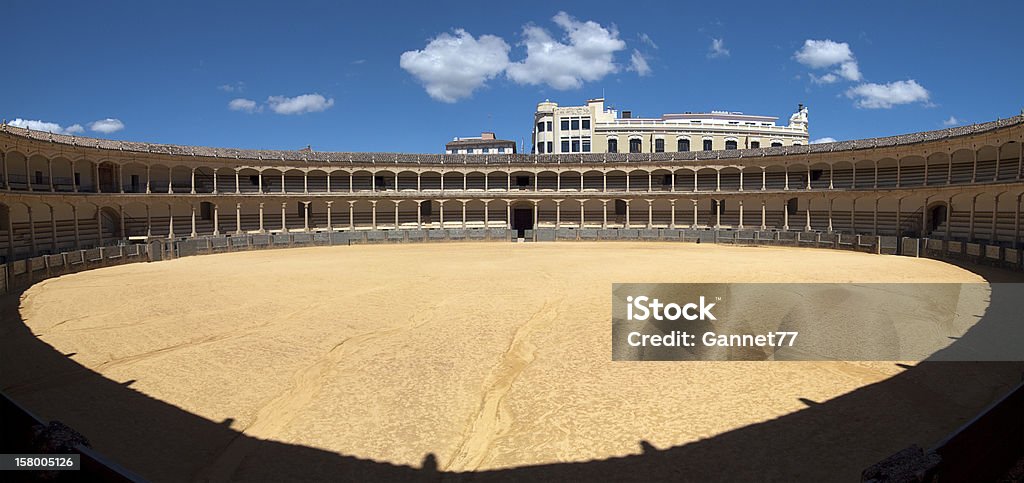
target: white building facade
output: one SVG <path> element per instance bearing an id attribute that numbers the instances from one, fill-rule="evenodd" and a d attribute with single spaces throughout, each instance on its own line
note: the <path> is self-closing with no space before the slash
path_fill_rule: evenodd
<path id="1" fill-rule="evenodd" d="M 786 126 L 776 125 L 777 117 L 742 114 L 738 112 L 715 111 L 704 113 L 665 114 L 658 118 L 633 118 L 630 111 L 618 111 L 605 107 L 605 99 L 590 99 L 585 106 L 561 106 L 548 100 L 539 103 L 535 114 L 531 149 L 534 154 L 599 153 L 646 153 L 730 150 L 802 145 L 808 144 L 808 109 L 801 104 Z"/>

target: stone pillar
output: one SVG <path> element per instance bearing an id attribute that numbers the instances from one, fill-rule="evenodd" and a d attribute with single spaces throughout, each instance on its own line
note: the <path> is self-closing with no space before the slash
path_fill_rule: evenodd
<path id="1" fill-rule="evenodd" d="M 807 190 L 811 190 L 812 188 L 810 162 L 808 159 L 808 162 L 806 174 L 807 175 L 806 180 L 806 188 Z"/>
<path id="2" fill-rule="evenodd" d="M 648 172 L 648 192 L 652 191 L 653 189 L 653 184 L 652 180 L 653 174 L 650 172 Z"/>
<path id="3" fill-rule="evenodd" d="M 625 212 L 625 228 L 630 228 L 630 204 L 631 200 L 624 200 L 625 202 L 626 207 Z M 627 175 L 627 180 L 628 178 L 628 173 Z M 628 188 L 628 183 L 627 186 Z"/>
<path id="4" fill-rule="evenodd" d="M 511 200 L 506 199 L 506 211 L 507 211 L 506 215 L 507 229 L 512 230 L 512 217 Z"/>
<path id="5" fill-rule="evenodd" d="M 303 174 L 303 192 L 304 194 L 308 194 L 308 171 L 304 171 Z"/>
<path id="6" fill-rule="evenodd" d="M 288 231 L 286 220 L 287 202 L 281 202 L 281 218 L 282 232 L 287 233 Z"/>
<path id="7" fill-rule="evenodd" d="M 721 189 L 721 182 L 720 184 L 721 178 L 721 171 L 720 169 L 716 169 L 716 187 L 715 191 L 720 193 Z"/>
<path id="8" fill-rule="evenodd" d="M 265 234 L 264 221 L 264 203 L 260 202 L 259 205 L 259 222 L 258 233 Z"/>
<path id="9" fill-rule="evenodd" d="M 533 207 L 533 226 L 535 230 L 538 228 L 539 221 L 538 210 L 538 201 L 536 200 L 531 200 Z"/>
<path id="10" fill-rule="evenodd" d="M 676 210 L 675 206 L 676 200 L 672 199 L 670 202 L 671 209 L 670 218 L 670 222 L 669 229 L 675 229 L 676 221 Z"/>
<path id="11" fill-rule="evenodd" d="M 238 194 L 240 193 L 240 179 L 239 169 L 235 169 L 235 193 Z"/>
<path id="12" fill-rule="evenodd" d="M 949 161 L 947 173 L 947 178 L 946 185 L 950 185 L 952 181 L 952 167 L 953 163 L 952 152 L 948 152 Z"/>
<path id="13" fill-rule="evenodd" d="M 173 209 L 173 205 L 168 203 L 169 213 L 169 231 L 168 238 L 173 240 L 174 236 L 174 228 Z M 97 222 L 99 222 L 99 211 L 97 214 Z M 100 230 L 101 234 L 101 245 L 102 243 L 102 230 Z"/>
<path id="14" fill-rule="evenodd" d="M 152 227 L 151 208 L 149 204 L 146 204 L 147 231 L 146 234 L 147 238 L 152 237 Z M 75 210 L 75 216 L 76 238 L 77 238 L 78 223 L 77 220 L 77 210 Z"/>
<path id="15" fill-rule="evenodd" d="M 873 171 L 873 177 L 874 175 L 873 184 L 872 186 L 874 190 L 878 188 L 878 162 L 876 159 L 874 162 Z M 898 185 L 898 176 L 897 178 L 897 187 Z M 898 166 L 898 171 L 899 169 L 899 164 Z M 898 163 L 900 162 L 897 159 Z"/>
<path id="16" fill-rule="evenodd" d="M 1001 146 L 996 146 L 995 174 L 994 175 L 992 181 L 997 181 L 998 179 L 1000 165 L 1001 151 Z"/>
<path id="17" fill-rule="evenodd" d="M 169 175 L 167 194 L 172 194 L 174 193 L 173 188 L 173 167 L 169 167 L 168 169 Z M 97 173 L 97 187 L 99 186 L 98 179 L 98 170 Z M 99 188 L 97 188 L 97 192 L 99 192 Z"/>
<path id="18" fill-rule="evenodd" d="M 698 189 L 698 177 L 697 173 L 698 169 L 694 167 L 693 184 L 693 192 L 697 193 Z"/>
<path id="19" fill-rule="evenodd" d="M 259 195 L 264 193 L 263 186 L 263 172 L 264 171 L 260 170 L 257 175 L 258 181 L 258 191 Z"/>
<path id="20" fill-rule="evenodd" d="M 307 201 L 302 201 L 303 209 L 303 216 L 304 226 L 303 230 L 306 232 L 310 232 L 309 219 L 309 207 L 311 202 Z"/>
<path id="21" fill-rule="evenodd" d="M 78 214 L 77 206 L 72 202 L 71 206 L 73 217 L 74 241 L 76 250 L 80 250 L 81 248 Z M 13 243 L 9 243 L 9 250 L 10 254 L 9 259 L 13 259 Z M 13 233 L 10 217 L 8 217 L 8 233 Z M 147 237 L 149 234 L 149 230 L 148 219 L 147 222 Z M 147 214 L 148 212 L 148 204 L 147 206 Z"/>
<path id="22" fill-rule="evenodd" d="M 743 167 L 741 167 L 743 166 L 739 167 L 740 171 L 739 176 L 739 187 L 738 191 L 742 192 L 744 190 L 743 185 L 744 176 Z"/>
<path id="23" fill-rule="evenodd" d="M 190 203 L 191 213 L 191 229 L 190 235 L 193 239 L 197 236 L 196 223 L 196 208 L 194 203 Z"/>
<path id="24" fill-rule="evenodd" d="M 416 224 L 418 229 L 422 229 L 422 206 L 423 200 L 415 200 L 417 206 L 416 211 Z"/>
<path id="25" fill-rule="evenodd" d="M 693 218 L 691 228 L 692 229 L 696 228 L 698 224 L 698 199 L 692 199 L 693 209 Z"/>
<path id="26" fill-rule="evenodd" d="M 27 209 L 29 230 L 30 232 L 30 256 L 37 256 L 37 248 L 33 212 L 31 205 L 26 205 Z M 102 231 L 99 220 L 100 220 L 100 215 L 99 208 L 97 208 L 96 220 L 97 222 L 97 227 L 100 228 L 99 235 L 102 239 Z M 9 232 L 8 236 L 10 244 L 13 244 L 13 232 Z M 29 185 L 31 185 L 31 179 L 29 179 Z"/>
<path id="27" fill-rule="evenodd" d="M 630 191 L 630 172 L 628 171 L 626 171 L 626 178 L 625 191 L 628 192 Z"/>
<path id="28" fill-rule="evenodd" d="M 811 224 L 811 200 L 809 197 L 807 200 L 807 206 L 805 210 L 806 218 L 806 222 L 804 231 L 809 233 L 812 229 Z"/>
<path id="29" fill-rule="evenodd" d="M 190 187 L 190 194 L 196 194 L 195 183 L 195 172 L 196 168 L 192 167 L 194 168 L 191 168 Z"/>
<path id="30" fill-rule="evenodd" d="M 976 147 L 972 148 L 973 155 L 973 159 L 972 172 L 971 183 L 975 183 L 976 181 L 977 168 L 978 158 L 978 151 Z"/>
<path id="31" fill-rule="evenodd" d="M 602 192 L 607 192 L 607 172 L 605 171 L 603 172 L 602 173 Z"/>
<path id="32" fill-rule="evenodd" d="M 442 171 L 440 174 L 440 189 L 443 193 L 444 189 L 444 174 L 446 174 Z"/>
<path id="33" fill-rule="evenodd" d="M 373 230 L 377 230 L 376 215 L 377 215 L 376 210 L 377 200 L 370 200 L 371 206 L 371 227 Z"/>
<path id="34" fill-rule="evenodd" d="M 241 203 L 236 203 L 236 234 L 240 235 L 242 234 L 241 225 Z"/>
<path id="35" fill-rule="evenodd" d="M 972 200 L 969 218 L 969 232 L 968 241 L 974 241 L 975 226 L 975 222 L 976 202 L 978 195 L 973 195 Z"/>
<path id="36" fill-rule="evenodd" d="M 897 173 L 896 186 L 897 188 L 901 187 L 901 168 L 902 158 L 897 158 Z M 927 156 L 925 156 L 925 181 L 927 178 L 927 167 L 928 161 Z M 877 161 L 876 163 L 875 187 L 877 188 L 878 181 L 877 170 Z"/>
<path id="37" fill-rule="evenodd" d="M 349 174 L 349 192 L 352 193 L 354 192 L 354 175 L 351 171 Z"/>
<path id="38" fill-rule="evenodd" d="M 715 230 L 719 229 L 721 225 L 720 220 L 721 222 L 721 200 L 717 199 L 713 199 L 713 203 L 715 214 Z"/>
<path id="39" fill-rule="evenodd" d="M 788 169 L 788 165 L 785 165 L 784 168 L 785 172 L 784 183 L 784 190 L 789 190 L 789 182 Z"/>
<path id="40" fill-rule="evenodd" d="M 764 191 L 766 190 L 766 169 L 765 167 L 761 167 L 762 171 L 762 181 L 761 190 Z"/>
<path id="41" fill-rule="evenodd" d="M 355 201 L 348 201 L 349 205 L 349 230 L 354 230 L 354 205 Z M 350 183 L 350 187 L 351 189 L 351 185 Z"/>
<path id="42" fill-rule="evenodd" d="M 602 228 L 605 229 L 607 228 L 607 206 L 608 200 L 601 200 L 602 202 L 603 215 L 602 220 Z"/>
<path id="43" fill-rule="evenodd" d="M 741 230 L 744 229 L 743 218 L 744 220 L 744 213 L 743 200 L 738 200 L 739 217 L 738 226 L 737 228 Z"/>
<path id="44" fill-rule="evenodd" d="M 873 215 L 872 236 L 878 236 L 878 209 L 880 198 L 876 198 L 873 208 Z M 922 231 L 923 233 L 923 226 Z"/>
<path id="45" fill-rule="evenodd" d="M 54 208 L 52 205 L 48 205 L 51 228 L 51 253 L 55 254 L 59 253 L 57 245 L 57 225 L 55 217 Z M 122 238 L 126 238 L 124 235 L 124 226 L 123 207 L 119 207 L 121 211 L 120 216 Z"/>
<path id="46" fill-rule="evenodd" d="M 827 208 L 828 224 L 827 231 L 830 233 L 834 231 L 833 226 L 833 219 L 832 215 L 834 199 L 827 199 Z"/>
<path id="47" fill-rule="evenodd" d="M 851 189 L 856 188 L 856 159 L 852 159 L 854 160 L 851 160 L 852 172 Z"/>
<path id="48" fill-rule="evenodd" d="M 767 229 L 766 222 L 766 200 L 762 200 L 761 203 L 761 224 L 760 229 L 763 231 Z"/>
<path id="49" fill-rule="evenodd" d="M 493 200 L 483 200 L 484 206 L 484 229 L 489 228 L 489 203 Z M 486 182 L 486 175 L 485 177 L 485 184 Z M 486 185 L 485 188 L 486 191 Z"/>
<path id="50" fill-rule="evenodd" d="M 554 201 L 556 205 L 556 220 L 555 227 L 556 229 L 560 228 L 560 205 L 562 200 L 554 200 Z"/>
<path id="51" fill-rule="evenodd" d="M 282 169 L 281 174 L 281 193 L 285 193 L 286 191 L 285 177 L 285 173 L 284 169 Z"/>
<path id="52" fill-rule="evenodd" d="M 219 230 L 219 208 L 217 203 L 213 203 L 213 222 L 214 226 L 213 235 L 218 237 L 220 233 Z"/>
<path id="53" fill-rule="evenodd" d="M 672 171 L 671 176 L 671 185 L 670 190 L 671 192 L 675 192 L 675 186 L 676 182 L 675 177 L 675 171 Z"/>
<path id="54" fill-rule="evenodd" d="M 325 201 L 326 206 L 327 228 L 328 232 L 333 231 L 332 218 L 332 209 L 333 201 Z"/>
<path id="55" fill-rule="evenodd" d="M 31 155 L 25 155 L 25 163 L 26 183 L 28 191 L 34 191 L 33 184 L 33 178 L 30 165 L 30 159 Z M 33 246 L 32 251 L 32 256 L 35 256 L 35 250 Z M 97 192 L 99 192 L 98 183 L 95 183 L 97 187 Z M 93 172 L 96 172 L 95 168 Z"/>
<path id="56" fill-rule="evenodd" d="M 328 194 L 332 192 L 331 183 L 331 172 L 326 172 L 326 191 Z"/>
<path id="57" fill-rule="evenodd" d="M 647 199 L 649 200 L 646 200 L 648 204 L 648 214 L 647 227 L 648 229 L 653 228 L 653 200 Z"/>
<path id="58" fill-rule="evenodd" d="M 995 194 L 993 208 L 991 218 L 991 227 L 990 242 L 998 242 L 997 221 L 998 205 L 1001 194 Z M 999 155 L 997 147 L 997 157 Z"/>
<path id="59" fill-rule="evenodd" d="M 789 219 L 788 200 L 783 204 L 784 224 L 782 228 L 785 231 L 789 231 Z"/>
<path id="60" fill-rule="evenodd" d="M 830 190 L 834 189 L 834 165 L 830 163 L 829 168 L 830 172 L 829 185 L 828 189 Z"/>
<path id="61" fill-rule="evenodd" d="M 461 203 L 461 225 L 462 229 L 465 229 L 467 220 L 466 219 L 466 205 L 467 201 L 465 200 L 459 200 Z M 465 174 L 464 176 L 464 183 L 465 181 Z"/>
<path id="62" fill-rule="evenodd" d="M 47 165 L 49 186 L 49 190 L 51 193 L 56 191 L 54 186 L 53 175 L 52 160 L 47 157 Z M 123 183 L 119 183 L 121 189 L 120 192 L 123 193 Z M 119 174 L 120 172 L 120 165 L 119 167 Z M 53 252 L 56 253 L 56 251 Z"/>
<path id="63" fill-rule="evenodd" d="M 394 203 L 395 207 L 394 208 L 394 227 L 396 230 L 399 229 L 400 225 L 399 214 L 399 202 L 396 200 Z"/>
<path id="64" fill-rule="evenodd" d="M 214 194 L 218 194 L 218 186 L 217 173 L 218 169 L 214 167 L 213 172 L 213 186 L 212 193 Z"/>

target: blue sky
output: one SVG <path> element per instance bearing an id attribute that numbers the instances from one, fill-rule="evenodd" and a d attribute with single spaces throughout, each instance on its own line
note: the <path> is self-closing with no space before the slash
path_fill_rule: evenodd
<path id="1" fill-rule="evenodd" d="M 811 138 L 852 139 L 934 129 L 1016 115 L 1024 108 L 1024 62 L 1020 62 L 1020 19 L 1024 17 L 1024 2 L 1008 1 L 982 7 L 970 2 L 889 2 L 845 2 L 823 7 L 819 2 L 635 3 L 609 2 L 427 2 L 406 4 L 387 2 L 244 3 L 212 5 L 196 2 L 11 2 L 5 6 L 5 72 L 0 83 L 0 118 L 52 123 L 49 128 L 92 136 L 155 142 L 249 148 L 366 151 L 439 152 L 450 138 L 495 130 L 499 137 L 528 142 L 535 104 L 547 98 L 568 106 L 605 94 L 608 104 L 644 117 L 683 111 L 727 110 L 776 116 L 784 123 L 799 102 L 809 105 Z"/>

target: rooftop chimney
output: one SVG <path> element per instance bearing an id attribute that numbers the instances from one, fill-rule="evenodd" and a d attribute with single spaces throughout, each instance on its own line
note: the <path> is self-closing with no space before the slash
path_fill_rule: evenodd
<path id="1" fill-rule="evenodd" d="M 622 118 L 625 119 L 630 119 L 632 114 L 633 113 L 629 110 L 623 110 L 622 113 Z"/>

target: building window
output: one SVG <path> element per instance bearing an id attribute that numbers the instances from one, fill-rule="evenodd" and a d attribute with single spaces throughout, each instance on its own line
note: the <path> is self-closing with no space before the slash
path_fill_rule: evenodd
<path id="1" fill-rule="evenodd" d="M 546 143 L 547 153 L 552 153 L 553 151 L 553 141 L 549 141 Z"/>
<path id="2" fill-rule="evenodd" d="M 43 184 L 43 175 L 42 171 L 35 171 L 35 184 L 40 185 L 38 184 Z"/>
<path id="3" fill-rule="evenodd" d="M 536 152 L 539 154 L 544 154 L 544 143 L 542 142 L 538 142 L 536 146 Z"/>
<path id="4" fill-rule="evenodd" d="M 751 141 L 750 143 L 750 147 L 753 149 L 761 148 L 760 147 L 760 142 L 758 141 Z"/>
<path id="5" fill-rule="evenodd" d="M 543 122 L 538 122 L 537 125 L 537 131 L 540 132 L 544 132 L 545 130 L 545 123 Z"/>
<path id="6" fill-rule="evenodd" d="M 571 129 L 574 130 L 579 130 L 579 120 L 577 119 L 572 119 L 571 122 Z"/>
<path id="7" fill-rule="evenodd" d="M 571 141 L 571 145 L 572 147 L 571 152 L 580 152 L 580 140 L 576 139 L 575 139 Z"/>
<path id="8" fill-rule="evenodd" d="M 590 128 L 590 119 L 583 119 L 582 122 L 582 129 L 587 130 L 591 129 Z"/>
<path id="9" fill-rule="evenodd" d="M 783 146 L 781 142 L 772 142 L 771 145 L 771 147 L 781 147 Z"/>
<path id="10" fill-rule="evenodd" d="M 727 140 L 725 144 L 725 149 L 728 150 L 733 150 L 737 149 L 737 141 L 735 140 Z"/>
<path id="11" fill-rule="evenodd" d="M 74 183 L 77 187 L 81 185 L 81 173 L 75 171 L 74 176 Z"/>
<path id="12" fill-rule="evenodd" d="M 641 139 L 634 138 L 629 140 L 629 153 L 638 153 L 642 152 L 642 143 Z"/>
<path id="13" fill-rule="evenodd" d="M 528 187 L 529 185 L 529 176 L 517 176 L 516 179 L 516 186 L 521 188 Z"/>
<path id="14" fill-rule="evenodd" d="M 617 139 L 613 138 L 609 138 L 607 141 L 607 152 L 610 153 L 616 153 L 618 152 L 617 145 Z"/>
<path id="15" fill-rule="evenodd" d="M 664 152 L 665 150 L 665 146 L 664 139 L 655 139 L 654 152 L 659 152 L 657 153 Z"/>
<path id="16" fill-rule="evenodd" d="M 590 138 L 584 138 L 582 141 L 582 152 L 591 152 L 591 142 Z"/>
<path id="17" fill-rule="evenodd" d="M 552 121 L 546 121 L 546 131 L 550 132 L 551 130 L 552 132 Z"/>
<path id="18" fill-rule="evenodd" d="M 690 143 L 689 139 L 677 139 L 677 151 L 682 152 L 686 152 L 690 151 Z"/>
<path id="19" fill-rule="evenodd" d="M 712 140 L 708 139 L 704 139 L 706 140 L 703 140 L 703 150 L 706 151 L 711 151 L 712 149 Z"/>
<path id="20" fill-rule="evenodd" d="M 564 137 L 561 141 L 561 151 L 562 153 L 566 153 L 570 151 L 570 143 L 568 139 Z"/>
<path id="21" fill-rule="evenodd" d="M 569 120 L 567 119 L 563 119 L 560 124 L 561 126 L 561 130 L 565 131 L 569 130 Z"/>

